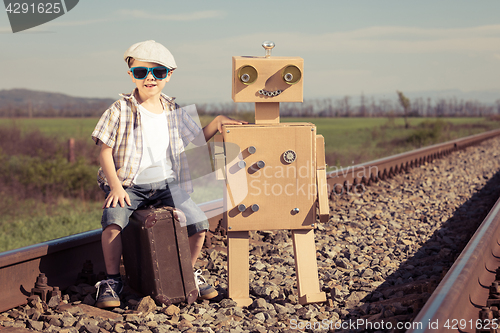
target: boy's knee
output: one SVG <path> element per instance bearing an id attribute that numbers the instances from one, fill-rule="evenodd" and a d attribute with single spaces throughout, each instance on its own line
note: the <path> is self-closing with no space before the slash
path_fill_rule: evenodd
<path id="1" fill-rule="evenodd" d="M 189 236 L 189 238 L 194 238 L 192 239 L 199 238 L 204 238 L 206 233 L 206 230 L 203 230 L 199 231 Z"/>
<path id="2" fill-rule="evenodd" d="M 126 227 L 129 221 L 129 217 L 131 213 L 125 209 L 107 208 L 103 212 L 101 223 L 103 230 L 107 229 L 109 227 L 113 226 L 113 228 L 118 228 L 121 230 Z"/>
<path id="3" fill-rule="evenodd" d="M 116 233 L 116 232 L 120 233 L 122 231 L 122 227 L 120 225 L 116 224 L 109 224 L 103 229 L 103 233 Z"/>

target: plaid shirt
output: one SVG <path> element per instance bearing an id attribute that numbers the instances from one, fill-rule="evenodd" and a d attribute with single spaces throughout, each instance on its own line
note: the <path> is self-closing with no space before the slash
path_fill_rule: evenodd
<path id="1" fill-rule="evenodd" d="M 137 109 L 138 103 L 134 96 L 135 89 L 131 94 L 121 94 L 122 98 L 105 111 L 98 122 L 92 134 L 92 138 L 99 146 L 103 143 L 112 148 L 114 162 L 117 174 L 123 186 L 131 186 L 140 166 L 143 150 L 142 130 L 140 113 Z M 167 120 L 170 144 L 166 153 L 172 162 L 172 168 L 179 184 L 188 194 L 193 191 L 186 157 L 183 149 L 199 135 L 202 130 L 192 118 L 169 97 L 162 93 L 160 100 L 167 111 Z M 98 172 L 98 182 L 101 187 L 108 183 L 101 167 Z"/>

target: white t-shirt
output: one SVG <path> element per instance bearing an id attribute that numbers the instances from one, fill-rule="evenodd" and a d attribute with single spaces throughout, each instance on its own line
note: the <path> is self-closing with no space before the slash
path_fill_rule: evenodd
<path id="1" fill-rule="evenodd" d="M 166 113 L 156 114 L 151 112 L 140 105 L 138 109 L 141 116 L 143 143 L 143 152 L 139 170 L 134 182 L 136 184 L 148 184 L 162 181 L 168 178 L 174 178 L 175 175 L 172 169 L 172 164 L 170 158 L 167 154 L 169 143 L 169 137 Z"/>

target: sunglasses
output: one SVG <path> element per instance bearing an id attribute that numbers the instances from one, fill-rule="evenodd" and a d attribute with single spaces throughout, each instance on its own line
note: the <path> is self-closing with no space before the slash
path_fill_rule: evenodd
<path id="1" fill-rule="evenodd" d="M 135 79 L 141 80 L 146 78 L 150 72 L 151 72 L 154 78 L 158 80 L 161 80 L 166 78 L 168 74 L 169 70 L 168 68 L 163 66 L 158 66 L 160 67 L 154 67 L 150 68 L 146 67 L 133 67 L 129 69 L 132 73 Z"/>

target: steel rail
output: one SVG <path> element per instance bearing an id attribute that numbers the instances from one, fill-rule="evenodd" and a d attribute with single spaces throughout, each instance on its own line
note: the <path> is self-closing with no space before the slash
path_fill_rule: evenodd
<path id="1" fill-rule="evenodd" d="M 28 297 L 40 273 L 45 273 L 49 286 L 58 286 L 61 290 L 76 282 L 76 278 L 82 270 L 84 260 L 91 259 L 97 272 L 104 271 L 104 262 L 100 242 L 100 230 L 94 230 L 45 242 L 15 250 L 8 251 L 0 254 L 0 312 L 26 303 Z"/>
<path id="2" fill-rule="evenodd" d="M 482 223 L 458 258 L 430 297 L 413 322 L 417 324 L 410 332 L 447 332 L 451 331 L 470 332 L 476 332 L 476 322 L 479 318 L 479 311 L 486 305 L 489 294 L 489 287 L 495 279 L 495 271 L 500 265 L 500 198 Z"/>
<path id="3" fill-rule="evenodd" d="M 82 271 L 84 260 L 92 260 L 95 274 L 105 270 L 100 241 L 101 230 L 99 229 L 22 248 L 0 253 L 0 312 L 25 304 L 39 274 L 44 273 L 47 277 L 49 286 L 58 286 L 61 290 L 75 283 L 75 277 Z M 500 129 L 439 144 L 392 156 L 331 172 L 326 175 L 331 196 L 340 189 L 349 189 L 360 184 L 368 185 L 373 181 L 386 178 L 407 169 L 446 155 L 455 150 L 464 148 L 499 135 Z M 222 199 L 198 205 L 206 213 L 210 223 L 210 230 L 214 231 L 222 215 L 223 209 Z"/>
<path id="4" fill-rule="evenodd" d="M 105 268 L 101 245 L 101 229 L 94 230 L 49 241 L 21 248 L 0 253 L 0 312 L 25 304 L 40 273 L 44 273 L 47 278 L 47 284 L 52 287 L 56 286 L 63 290 L 76 282 L 78 275 L 82 270 L 84 262 L 91 259 L 94 273 L 104 272 Z M 211 227 L 217 224 L 222 212 L 222 200 L 217 200 L 198 205 L 208 217 Z"/>

